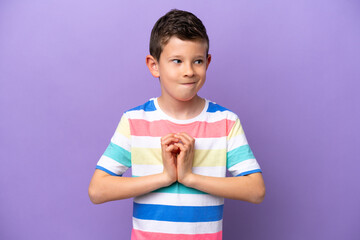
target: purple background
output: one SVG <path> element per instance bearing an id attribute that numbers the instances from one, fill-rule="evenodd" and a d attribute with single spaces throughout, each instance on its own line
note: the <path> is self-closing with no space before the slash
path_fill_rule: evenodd
<path id="1" fill-rule="evenodd" d="M 252 148 L 263 170 L 267 188 L 266 200 L 259 206 L 232 200 L 226 200 L 224 218 L 224 239 L 275 239 L 279 240 L 316 239 L 360 239 L 359 151 L 360 23 L 360 2 L 353 0 L 290 1 L 284 0 L 262 1 L 180 1 L 107 1 L 63 0 L 25 1 L 1 0 L 0 5 L 0 190 L 0 239 L 130 239 L 132 199 L 98 205 L 91 204 L 86 191 L 96 163 L 109 142 L 123 111 L 140 104 L 160 94 L 158 80 L 151 76 L 145 65 L 151 28 L 157 19 L 173 7 L 191 11 L 202 19 L 208 30 L 213 60 L 209 68 L 207 82 L 199 94 L 231 109 L 240 116 Z"/>

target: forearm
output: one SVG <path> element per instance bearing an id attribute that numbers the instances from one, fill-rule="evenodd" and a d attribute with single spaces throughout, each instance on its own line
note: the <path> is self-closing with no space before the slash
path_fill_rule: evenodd
<path id="1" fill-rule="evenodd" d="M 90 183 L 89 189 L 89 193 L 90 199 L 93 203 L 97 204 L 115 200 L 125 199 L 137 196 L 142 195 L 155 190 L 162 187 L 165 187 L 171 184 L 165 174 L 162 173 L 158 174 L 140 177 L 122 177 L 112 176 L 100 170 L 96 170 L 92 179 Z"/>
<path id="2" fill-rule="evenodd" d="M 246 176 L 232 177 L 213 177 L 194 174 L 190 175 L 183 184 L 189 187 L 194 188 L 199 190 L 210 194 L 227 198 L 245 201 L 253 203 L 260 203 L 263 201 L 265 194 L 265 188 L 263 180 L 261 173 L 255 173 Z"/>

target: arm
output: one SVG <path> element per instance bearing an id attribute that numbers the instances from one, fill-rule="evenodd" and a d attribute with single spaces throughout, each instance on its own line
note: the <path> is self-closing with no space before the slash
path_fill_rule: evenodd
<path id="1" fill-rule="evenodd" d="M 98 204 L 110 201 L 124 199 L 133 197 L 147 193 L 155 190 L 162 187 L 165 187 L 171 184 L 171 179 L 169 179 L 166 173 L 162 173 L 158 174 L 141 177 L 121 177 L 113 176 L 101 170 L 96 169 L 94 174 L 91 180 L 89 188 L 89 195 L 90 199 L 93 203 Z"/>
<path id="2" fill-rule="evenodd" d="M 254 173 L 246 176 L 232 177 L 214 177 L 199 175 L 192 172 L 194 153 L 194 146 L 195 140 L 186 133 L 182 133 L 174 135 L 182 141 L 174 144 L 179 147 L 180 151 L 177 161 L 178 175 L 178 181 L 186 186 L 197 189 L 210 194 L 228 198 L 246 201 L 253 203 L 260 203 L 263 201 L 265 194 L 265 186 L 261 173 Z"/>
<path id="3" fill-rule="evenodd" d="M 265 196 L 265 187 L 263 179 L 261 173 L 254 173 L 246 176 L 232 177 L 214 177 L 199 175 L 192 173 L 185 178 L 180 181 L 185 185 L 202 191 L 210 194 L 232 199 L 240 200 L 249 202 L 254 203 L 261 203 Z"/>
<path id="4" fill-rule="evenodd" d="M 102 203 L 110 201 L 124 199 L 142 195 L 160 188 L 168 186 L 176 181 L 176 156 L 179 149 L 172 143 L 178 142 L 178 139 L 174 138 L 174 134 L 169 134 L 161 138 L 162 157 L 164 168 L 163 173 L 140 177 L 121 177 L 113 176 L 101 170 L 96 169 L 89 186 L 89 196 L 91 201 L 96 204 Z"/>

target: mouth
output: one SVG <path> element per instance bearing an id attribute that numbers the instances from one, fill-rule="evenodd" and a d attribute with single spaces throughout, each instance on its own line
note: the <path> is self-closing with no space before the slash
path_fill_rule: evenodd
<path id="1" fill-rule="evenodd" d="M 191 86 L 197 83 L 195 82 L 191 82 L 187 83 L 181 83 L 182 85 L 187 86 Z"/>

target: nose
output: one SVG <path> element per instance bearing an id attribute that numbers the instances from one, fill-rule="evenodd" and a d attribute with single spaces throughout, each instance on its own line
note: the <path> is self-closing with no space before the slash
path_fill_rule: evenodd
<path id="1" fill-rule="evenodd" d="M 191 63 L 189 64 L 184 64 L 184 76 L 190 77 L 194 76 L 194 70 L 192 65 Z"/>

